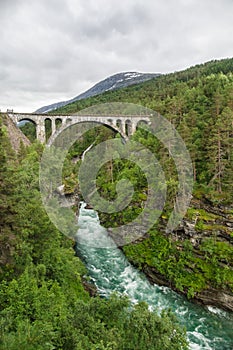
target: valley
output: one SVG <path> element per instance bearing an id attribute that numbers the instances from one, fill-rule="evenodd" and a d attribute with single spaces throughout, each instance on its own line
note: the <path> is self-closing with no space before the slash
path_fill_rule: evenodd
<path id="1" fill-rule="evenodd" d="M 135 80 L 133 85 L 115 87 L 112 78 L 88 96 L 60 105 L 56 104 L 39 110 L 42 116 L 45 111 L 51 120 L 59 115 L 76 115 L 86 112 L 103 114 L 103 106 L 115 103 L 125 106 L 127 115 L 129 103 L 161 114 L 179 134 L 187 147 L 192 162 L 193 176 L 193 190 L 188 209 L 173 232 L 167 232 L 166 228 L 173 211 L 179 189 L 179 174 L 171 152 L 176 145 L 175 139 L 169 138 L 168 147 L 152 133 L 149 125 L 138 123 L 128 142 L 135 142 L 154 154 L 164 172 L 165 184 L 157 177 L 156 189 L 161 192 L 166 186 L 166 197 L 158 220 L 151 224 L 146 234 L 129 242 L 125 240 L 112 261 L 108 253 L 100 250 L 95 260 L 111 265 L 115 262 L 131 273 L 123 279 L 110 284 L 110 274 L 115 278 L 118 267 L 108 275 L 107 264 L 104 268 L 96 266 L 89 255 L 93 247 L 83 249 L 76 257 L 74 251 L 79 244 L 75 237 L 68 239 L 51 222 L 42 203 L 39 182 L 39 167 L 46 146 L 36 140 L 35 124 L 29 123 L 20 126 L 21 132 L 13 125 L 7 114 L 1 112 L 0 154 L 1 176 L 0 206 L 1 210 L 0 263 L 0 349 L 15 350 L 19 344 L 23 348 L 42 349 L 87 350 L 91 349 L 112 350 L 136 349 L 140 338 L 140 350 L 165 349 L 231 349 L 233 342 L 231 331 L 233 304 L 233 92 L 233 59 L 224 59 L 195 66 L 183 71 L 165 75 L 145 76 L 143 82 Z M 111 158 L 111 141 L 123 140 L 121 133 L 109 123 L 108 127 L 102 123 L 81 132 L 79 140 L 73 144 L 66 156 L 62 172 L 62 184 L 65 194 L 76 197 L 72 212 L 76 215 L 83 196 L 78 177 L 80 169 L 86 158 L 90 168 L 97 163 L 96 157 L 88 158 L 95 147 L 103 145 L 101 159 L 109 159 L 99 167 L 96 180 L 96 189 L 101 198 L 112 203 L 124 195 L 124 190 L 120 192 L 116 185 L 126 178 L 134 186 L 131 201 L 123 209 L 107 212 L 96 209 L 98 216 L 92 209 L 80 212 L 90 220 L 81 229 L 87 235 L 102 229 L 116 242 L 118 238 L 114 233 L 118 227 L 127 226 L 143 212 L 150 192 L 147 177 L 137 163 L 119 155 Z M 91 280 L 96 286 L 97 292 L 101 297 L 91 297 L 85 288 Z M 173 311 L 185 312 L 182 321 L 170 311 L 160 311 L 171 306 L 165 302 L 167 295 Z M 137 276 L 138 270 L 146 275 L 150 283 L 145 279 L 137 288 L 138 278 L 130 280 L 130 274 Z M 52 132 L 52 124 L 45 123 L 45 135 L 47 143 Z M 57 169 L 55 159 L 50 172 L 56 175 Z M 55 189 L 48 183 L 48 198 Z M 69 229 L 69 225 L 61 215 L 61 224 Z M 189 314 L 195 325 L 191 330 Z M 162 296 L 162 302 L 150 300 Z M 156 117 L 151 113 L 152 123 L 156 123 Z M 141 79 L 132 73 L 130 77 Z M 116 75 L 116 81 L 123 78 Z M 62 124 L 57 123 L 57 131 Z"/>

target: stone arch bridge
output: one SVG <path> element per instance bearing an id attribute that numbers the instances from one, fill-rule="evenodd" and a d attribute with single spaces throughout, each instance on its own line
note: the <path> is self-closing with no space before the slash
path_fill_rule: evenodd
<path id="1" fill-rule="evenodd" d="M 29 121 L 33 122 L 36 126 L 36 131 L 37 139 L 42 143 L 46 143 L 45 122 L 48 119 L 51 123 L 51 129 L 52 133 L 51 136 L 54 136 L 58 128 L 57 123 L 59 121 L 59 127 L 64 129 L 74 124 L 85 122 L 93 122 L 105 125 L 120 133 L 124 139 L 128 139 L 136 130 L 137 126 L 139 122 L 143 122 L 149 124 L 150 120 L 148 115 L 83 115 L 56 115 L 38 114 L 12 113 L 7 112 L 8 115 L 13 121 L 16 124 L 22 121 Z"/>

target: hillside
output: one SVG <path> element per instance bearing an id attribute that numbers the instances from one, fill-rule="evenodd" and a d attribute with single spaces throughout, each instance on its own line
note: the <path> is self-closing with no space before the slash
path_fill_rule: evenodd
<path id="1" fill-rule="evenodd" d="M 187 213 L 185 217 L 173 235 L 168 236 L 165 231 L 166 225 L 172 209 L 178 187 L 178 182 L 176 168 L 167 150 L 153 135 L 139 128 L 134 136 L 134 140 L 138 141 L 155 154 L 163 168 L 166 176 L 167 190 L 167 198 L 163 213 L 159 221 L 148 233 L 144 240 L 124 247 L 124 251 L 129 260 L 147 274 L 151 281 L 169 286 L 193 299 L 233 311 L 233 244 L 233 81 L 233 58 L 217 61 L 213 61 L 190 68 L 184 71 L 166 75 L 140 84 L 115 91 L 110 91 L 98 96 L 75 102 L 59 109 L 59 113 L 74 113 L 84 108 L 97 104 L 112 102 L 129 102 L 142 105 L 152 109 L 160 113 L 170 121 L 177 129 L 185 142 L 193 162 L 194 183 L 193 198 Z M 123 175 L 129 178 L 134 184 L 134 192 L 133 202 L 123 211 L 112 214 L 99 213 L 103 224 L 109 228 L 128 223 L 143 210 L 145 194 L 148 190 L 146 180 L 136 167 L 129 162 L 121 160 L 108 164 L 99 172 L 97 182 L 99 191 L 103 197 L 114 199 L 116 195 L 116 185 Z M 71 155 L 76 156 L 80 155 L 80 145 L 72 148 Z M 93 139 L 87 137 L 85 148 L 92 143 Z"/>
<path id="2" fill-rule="evenodd" d="M 140 350 L 163 349 L 165 343 L 167 349 L 188 349 L 184 331 L 170 312 L 163 311 L 160 317 L 143 303 L 132 306 L 127 298 L 114 296 L 109 299 L 91 298 L 84 288 L 87 271 L 79 258 L 74 256 L 73 242 L 60 233 L 50 221 L 42 204 L 39 183 L 39 169 L 43 146 L 37 142 L 22 150 L 18 155 L 13 152 L 9 137 L 12 129 L 11 139 L 20 137 L 13 124 L 7 129 L 8 121 L 0 115 L 0 208 L 1 212 L 0 233 L 0 348 L 4 350 L 27 349 L 42 349 L 87 350 L 91 348 L 119 350 L 136 348 L 139 344 Z M 233 161 L 233 59 L 208 63 L 119 90 L 109 91 L 97 96 L 74 102 L 58 110 L 62 113 L 73 113 L 95 104 L 116 101 L 137 103 L 151 108 L 163 114 L 176 128 L 185 141 L 193 162 L 195 184 L 191 203 L 186 215 L 177 229 L 171 234 L 166 233 L 166 226 L 176 196 L 178 183 L 175 165 L 167 150 L 149 131 L 139 128 L 134 135 L 134 140 L 142 144 L 155 154 L 165 173 L 167 189 L 167 198 L 162 215 L 145 236 L 139 240 L 121 247 L 127 258 L 139 269 L 145 272 L 151 282 L 167 286 L 198 302 L 233 311 Z M 108 228 L 124 225 L 130 222 L 143 211 L 148 189 L 146 178 L 142 171 L 129 160 L 119 158 L 105 164 L 99 170 L 96 183 L 101 196 L 114 201 L 117 195 L 116 184 L 126 177 L 135 185 L 131 204 L 120 212 L 109 214 L 99 212 L 101 223 Z M 77 177 L 81 156 L 94 141 L 98 144 L 115 136 L 113 130 L 100 126 L 86 134 L 71 148 L 63 169 L 64 188 L 70 192 L 77 186 Z M 141 338 L 146 346 L 140 344 Z"/>
<path id="3" fill-rule="evenodd" d="M 27 137 L 24 134 L 14 123 L 7 115 L 1 114 L 1 117 L 3 124 L 6 128 L 9 139 L 11 143 L 11 145 L 14 151 L 18 152 L 20 148 L 20 145 L 21 143 L 26 146 L 29 146 L 31 143 Z"/>
<path id="4" fill-rule="evenodd" d="M 0 114 L 0 210 L 1 214 L 0 227 L 0 350 L 30 349 L 47 350 L 56 349 L 71 350 L 108 349 L 116 350 L 135 349 L 140 338 L 142 343 L 141 350 L 155 349 L 162 348 L 169 338 L 168 350 L 184 350 L 188 349 L 185 332 L 170 311 L 165 311 L 159 316 L 156 311 L 151 312 L 145 304 L 132 305 L 127 297 L 114 295 L 107 300 L 99 297 L 91 298 L 85 289 L 88 284 L 83 281 L 87 272 L 81 260 L 75 255 L 73 247 L 74 242 L 63 235 L 49 220 L 42 203 L 39 182 L 39 169 L 43 146 L 37 142 L 23 149 L 18 155 L 12 150 L 7 129 L 4 124 Z M 143 327 L 137 328 L 140 321 Z M 158 329 L 164 330 L 162 336 Z M 157 324 L 152 329 L 150 324 Z M 147 341 L 149 333 L 151 338 Z"/>
<path id="5" fill-rule="evenodd" d="M 131 72 L 126 72 L 124 73 L 119 73 L 109 77 L 98 83 L 89 89 L 85 92 L 67 101 L 58 102 L 50 105 L 39 108 L 35 113 L 47 113 L 69 104 L 76 101 L 84 99 L 101 94 L 107 91 L 111 91 L 119 89 L 125 87 L 143 82 L 160 76 L 160 74 L 145 73 Z"/>
<path id="6" fill-rule="evenodd" d="M 193 67 L 181 72 L 165 75 L 149 81 L 129 87 L 114 91 L 109 91 L 97 96 L 69 104 L 57 110 L 56 113 L 72 114 L 90 106 L 97 104 L 111 102 L 129 102 L 142 105 L 158 112 L 168 119 L 177 129 L 183 138 L 190 152 L 193 163 L 194 171 L 194 179 L 196 183 L 208 188 L 220 198 L 223 192 L 223 200 L 226 200 L 225 195 L 231 202 L 233 194 L 231 183 L 233 169 L 232 168 L 232 148 L 233 92 L 233 59 L 227 59 L 219 61 L 213 61 Z"/>

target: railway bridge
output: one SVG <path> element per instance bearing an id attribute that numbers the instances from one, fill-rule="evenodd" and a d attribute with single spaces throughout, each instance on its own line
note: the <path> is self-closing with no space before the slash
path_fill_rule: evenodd
<path id="1" fill-rule="evenodd" d="M 36 126 L 36 132 L 37 138 L 41 143 L 45 143 L 46 139 L 45 124 L 46 120 L 49 120 L 51 124 L 51 136 L 54 136 L 58 128 L 62 128 L 64 129 L 70 126 L 78 123 L 89 122 L 105 125 L 120 133 L 124 139 L 128 139 L 136 130 L 137 126 L 139 122 L 150 123 L 149 115 L 91 115 L 93 114 L 87 115 L 74 115 L 60 115 L 62 114 L 57 115 L 21 113 L 7 112 L 8 116 L 12 119 L 15 124 L 17 124 L 22 121 L 29 121 L 33 122 Z"/>

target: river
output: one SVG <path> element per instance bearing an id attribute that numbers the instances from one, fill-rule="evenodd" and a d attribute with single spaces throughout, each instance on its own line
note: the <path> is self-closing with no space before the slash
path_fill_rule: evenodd
<path id="1" fill-rule="evenodd" d="M 79 226 L 76 249 L 78 254 L 82 258 L 85 263 L 91 278 L 97 288 L 100 295 L 107 298 L 113 291 L 128 295 L 132 302 L 135 303 L 142 300 L 147 302 L 151 309 L 157 309 L 159 313 L 163 308 L 171 308 L 181 323 L 186 326 L 190 349 L 197 350 L 233 350 L 233 315 L 219 309 L 212 307 L 203 307 L 190 302 L 184 297 L 176 293 L 168 288 L 150 284 L 143 273 L 140 272 L 129 263 L 120 249 L 116 247 L 113 241 L 107 234 L 106 230 L 100 224 L 97 213 L 93 210 L 85 209 L 85 204 L 81 204 L 78 222 Z"/>

